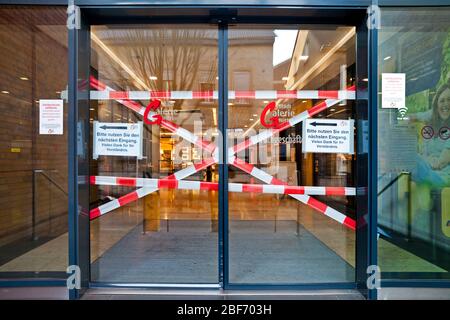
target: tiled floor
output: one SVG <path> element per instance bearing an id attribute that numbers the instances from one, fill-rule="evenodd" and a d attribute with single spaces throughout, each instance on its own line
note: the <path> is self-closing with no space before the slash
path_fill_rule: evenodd
<path id="1" fill-rule="evenodd" d="M 229 213 L 231 221 L 241 221 L 247 223 L 255 222 L 255 226 L 263 220 L 266 226 L 259 231 L 268 230 L 280 234 L 280 221 L 288 221 L 295 224 L 298 220 L 300 230 L 315 238 L 349 265 L 354 267 L 355 255 L 355 233 L 332 220 L 291 198 L 271 195 L 239 194 L 233 193 L 229 196 Z M 173 228 L 179 220 L 194 220 L 211 230 L 217 222 L 217 194 L 205 191 L 163 190 L 159 194 L 157 230 L 162 235 L 168 232 L 176 232 Z M 118 209 L 91 222 L 91 260 L 95 261 L 107 252 L 112 249 L 133 230 L 138 233 L 137 229 L 141 228 L 142 233 L 147 232 L 154 224 L 147 222 L 142 226 L 142 221 L 149 221 L 155 216 L 145 211 L 143 201 L 139 200 L 123 208 Z M 67 233 L 0 266 L 0 271 L 65 271 L 67 264 Z M 379 239 L 379 260 L 383 271 L 425 271 L 442 272 L 445 271 L 385 241 Z M 233 243 L 234 235 L 233 225 L 231 222 L 230 235 L 231 244 Z M 155 252 L 146 252 L 149 259 Z M 159 242 L 161 246 L 171 244 Z M 292 232 L 297 228 L 290 226 Z M 253 229 L 258 234 L 258 227 Z M 130 249 L 134 245 L 129 242 Z"/>

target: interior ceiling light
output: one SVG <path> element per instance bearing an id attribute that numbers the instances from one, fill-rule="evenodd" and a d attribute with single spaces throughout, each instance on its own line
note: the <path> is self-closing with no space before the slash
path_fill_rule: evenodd
<path id="1" fill-rule="evenodd" d="M 26 77 L 23 76 L 18 79 L 25 81 L 30 80 L 28 79 L 30 78 Z"/>
<path id="2" fill-rule="evenodd" d="M 91 35 L 91 39 L 109 56 L 133 78 L 141 87 L 147 89 L 145 90 L 151 91 L 151 89 L 137 76 L 133 70 L 129 67 L 103 42 L 92 32 Z"/>

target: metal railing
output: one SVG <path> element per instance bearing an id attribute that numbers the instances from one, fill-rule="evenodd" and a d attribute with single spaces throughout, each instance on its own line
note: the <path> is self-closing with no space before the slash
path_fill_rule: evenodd
<path id="1" fill-rule="evenodd" d="M 68 192 L 62 187 L 49 175 L 45 172 L 59 172 L 56 170 L 52 170 L 36 169 L 33 170 L 32 183 L 32 240 L 37 240 L 38 238 L 36 234 L 37 214 L 37 207 L 38 209 L 37 202 L 38 187 L 37 180 L 38 176 L 44 177 L 49 184 L 49 192 L 51 192 L 51 187 L 54 186 L 59 190 L 68 198 Z M 51 228 L 51 221 L 52 219 L 50 209 L 49 212 L 49 216 L 48 220 L 50 224 L 50 230 Z M 50 200 L 51 205 L 51 193 L 49 194 Z"/>

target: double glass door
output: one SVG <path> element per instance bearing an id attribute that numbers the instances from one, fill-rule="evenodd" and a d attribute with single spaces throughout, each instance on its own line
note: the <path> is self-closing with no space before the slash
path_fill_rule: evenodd
<path id="1" fill-rule="evenodd" d="M 355 275 L 356 163 L 355 96 L 356 67 L 355 50 L 355 28 L 331 25 L 312 26 L 292 25 L 236 25 L 223 29 L 213 25 L 166 25 L 147 24 L 143 25 L 97 25 L 91 27 L 90 102 L 90 237 L 91 281 L 105 283 L 237 285 L 271 284 L 278 285 L 355 282 Z"/>

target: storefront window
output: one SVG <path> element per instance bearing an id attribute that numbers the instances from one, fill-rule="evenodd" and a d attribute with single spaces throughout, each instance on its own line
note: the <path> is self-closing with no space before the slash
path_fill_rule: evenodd
<path id="1" fill-rule="evenodd" d="M 382 25 L 379 37 L 379 79 L 378 130 L 378 225 L 379 229 L 378 251 L 379 263 L 384 279 L 436 279 L 449 278 L 450 262 L 450 65 L 450 24 L 449 19 L 450 9 L 402 9 L 382 9 L 381 21 Z"/>
<path id="2" fill-rule="evenodd" d="M 42 277 L 65 276 L 68 254 L 67 217 L 67 105 L 61 96 L 66 89 L 67 83 L 67 35 L 65 7 L 1 6 L 0 12 L 0 111 L 2 115 L 0 149 L 0 278 L 23 277 Z"/>

